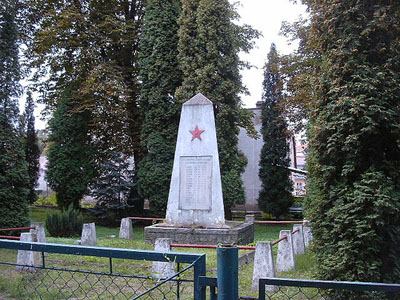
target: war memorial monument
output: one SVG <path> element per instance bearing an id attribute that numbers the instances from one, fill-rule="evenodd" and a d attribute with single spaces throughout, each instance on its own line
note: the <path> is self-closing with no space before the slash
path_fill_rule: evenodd
<path id="1" fill-rule="evenodd" d="M 241 244 L 247 244 L 254 241 L 254 224 L 230 221 L 225 220 L 218 152 L 214 115 L 212 102 L 200 93 L 183 104 L 180 120 L 172 174 L 165 222 L 145 227 L 145 241 L 153 244 L 157 238 L 170 238 L 173 243 L 202 244 L 211 244 L 211 245 L 232 243 Z"/>

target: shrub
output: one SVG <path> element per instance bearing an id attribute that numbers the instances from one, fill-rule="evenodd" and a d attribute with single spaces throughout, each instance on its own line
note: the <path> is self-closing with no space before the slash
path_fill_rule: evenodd
<path id="1" fill-rule="evenodd" d="M 62 212 L 55 213 L 51 214 L 47 214 L 46 224 L 46 228 L 49 233 L 51 237 L 70 237 L 80 235 L 82 228 L 83 224 L 83 220 L 82 216 L 79 211 L 73 208 L 72 203 L 67 210 L 62 209 Z"/>
<path id="2" fill-rule="evenodd" d="M 56 193 L 52 193 L 50 196 L 44 197 L 43 195 L 39 195 L 38 200 L 33 204 L 40 206 L 50 206 L 57 207 L 57 197 Z"/>

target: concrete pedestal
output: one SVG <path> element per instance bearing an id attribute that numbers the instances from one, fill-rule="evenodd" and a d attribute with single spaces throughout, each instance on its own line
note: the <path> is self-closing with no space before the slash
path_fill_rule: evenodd
<path id="1" fill-rule="evenodd" d="M 121 223 L 120 227 L 119 236 L 120 239 L 133 239 L 133 233 L 132 220 L 128 218 L 123 218 L 122 220 L 121 218 Z"/>
<path id="2" fill-rule="evenodd" d="M 254 262 L 253 278 L 252 285 L 252 290 L 254 291 L 258 290 L 259 286 L 259 279 L 269 277 L 275 277 L 275 269 L 273 255 L 271 242 L 257 242 L 256 247 Z M 267 291 L 273 291 L 277 290 L 275 286 L 267 285 L 266 288 Z"/>
<path id="3" fill-rule="evenodd" d="M 97 244 L 97 239 L 96 234 L 95 223 L 84 223 L 83 226 L 81 240 L 81 245 L 94 246 L 98 245 Z"/>
<path id="4" fill-rule="evenodd" d="M 160 279 L 164 279 L 168 278 L 172 276 L 176 273 L 175 270 L 175 263 L 171 262 L 153 262 L 152 269 L 152 274 L 153 278 Z M 163 238 L 159 238 L 161 239 L 156 239 L 155 244 L 155 251 L 164 252 L 164 253 L 171 252 L 171 240 L 169 239 Z"/>
<path id="5" fill-rule="evenodd" d="M 35 272 L 39 269 L 31 267 L 28 266 L 40 266 L 41 262 L 40 253 L 35 251 L 32 251 L 18 250 L 17 260 L 17 264 L 22 265 L 26 265 L 24 266 L 17 266 L 17 270 L 23 272 Z M 37 238 L 35 233 L 21 233 L 20 237 L 20 241 L 27 242 L 35 242 L 36 238 Z"/>
<path id="6" fill-rule="evenodd" d="M 226 225 L 219 227 L 210 227 L 206 228 L 198 227 L 179 227 L 164 223 L 156 224 L 151 226 L 145 227 L 145 239 L 146 243 L 154 243 L 157 238 L 167 238 L 171 239 L 172 243 L 191 244 L 213 245 L 222 244 L 234 244 L 245 245 L 254 242 L 254 224 L 230 221 L 226 221 Z"/>

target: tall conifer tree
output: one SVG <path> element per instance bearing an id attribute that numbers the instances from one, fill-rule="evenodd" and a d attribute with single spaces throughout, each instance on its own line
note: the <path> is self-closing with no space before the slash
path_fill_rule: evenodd
<path id="1" fill-rule="evenodd" d="M 27 97 L 25 108 L 25 118 L 26 128 L 25 135 L 26 133 L 25 148 L 25 152 L 26 160 L 28 164 L 29 183 L 29 187 L 28 203 L 34 203 L 37 199 L 37 195 L 35 189 L 37 185 L 38 180 L 39 176 L 39 163 L 40 151 L 38 143 L 38 139 L 35 130 L 34 104 L 31 92 L 28 92 Z"/>
<path id="2" fill-rule="evenodd" d="M 216 119 L 216 125 L 222 183 L 225 210 L 227 218 L 230 218 L 230 210 L 233 205 L 244 202 L 244 192 L 240 175 L 244 170 L 246 163 L 246 158 L 238 149 L 238 139 L 239 125 L 243 125 L 244 121 L 249 123 L 249 118 L 241 109 L 241 101 L 238 95 L 245 90 L 242 84 L 239 71 L 242 64 L 238 56 L 240 50 L 248 51 L 251 47 L 250 40 L 258 34 L 249 27 L 240 27 L 232 22 L 239 17 L 227 0 L 182 0 L 182 13 L 180 18 L 179 41 L 178 47 L 179 53 L 178 57 L 184 80 L 176 95 L 180 101 L 186 101 L 199 92 L 203 94 L 213 102 Z"/>
<path id="3" fill-rule="evenodd" d="M 279 56 L 275 44 L 272 44 L 268 56 L 268 60 L 264 68 L 263 94 L 262 115 L 262 127 L 261 132 L 263 137 L 264 143 L 261 151 L 259 175 L 262 185 L 258 199 L 258 204 L 260 209 L 278 218 L 282 216 L 288 212 L 288 208 L 293 204 L 293 197 L 291 193 L 293 184 L 290 179 L 289 162 L 288 151 L 289 153 L 287 127 L 286 122 L 279 109 L 279 105 L 282 100 L 282 81 L 279 74 Z"/>
<path id="4" fill-rule="evenodd" d="M 28 179 L 27 164 L 25 158 L 22 144 L 15 127 L 18 116 L 18 106 L 16 97 L 20 95 L 20 88 L 19 84 L 20 76 L 20 71 L 18 59 L 18 29 L 16 23 L 16 9 L 17 1 L 2 1 L 0 7 L 0 208 L 0 228 L 17 227 L 27 225 L 29 221 L 27 197 L 28 193 Z"/>
<path id="5" fill-rule="evenodd" d="M 176 90 L 182 81 L 177 59 L 178 27 L 177 21 L 180 13 L 180 0 L 151 0 L 147 3 L 140 49 L 140 75 L 142 83 L 140 106 L 143 114 L 142 142 L 146 153 L 144 158 L 140 164 L 139 175 L 139 187 L 141 196 L 150 200 L 150 206 L 153 213 L 162 214 L 165 210 L 167 203 L 179 120 L 180 106 L 174 96 Z"/>
<path id="6" fill-rule="evenodd" d="M 305 1 L 309 5 L 312 19 L 312 42 L 317 43 L 322 56 L 320 72 L 315 75 L 313 110 L 310 129 L 310 145 L 311 153 L 308 160 L 310 172 L 308 206 L 309 216 L 313 221 L 314 248 L 317 254 L 320 277 L 324 279 L 400 283 L 400 84 L 400 2 L 385 0 L 361 1 L 310 1 Z M 360 295 L 354 296 L 340 294 L 337 299 L 363 299 Z"/>
<path id="7" fill-rule="evenodd" d="M 72 98 L 70 98 L 71 90 L 67 90 L 59 103 L 58 107 L 49 123 L 50 134 L 49 135 L 49 142 L 47 171 L 46 176 L 50 186 L 53 190 L 57 192 L 57 201 L 60 208 L 67 209 L 71 204 L 78 209 L 80 201 L 87 190 L 88 185 L 96 174 L 93 165 L 93 156 L 92 149 L 88 144 L 88 123 L 89 113 L 85 111 L 78 113 L 74 111 L 79 104 Z"/>

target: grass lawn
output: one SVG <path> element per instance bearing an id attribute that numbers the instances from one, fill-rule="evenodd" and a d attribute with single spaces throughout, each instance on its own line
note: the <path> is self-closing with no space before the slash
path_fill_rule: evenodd
<path id="1" fill-rule="evenodd" d="M 118 237 L 119 228 L 110 228 L 96 225 L 96 231 L 98 242 L 98 246 L 106 247 L 153 250 L 153 246 L 145 243 L 143 226 L 134 226 L 134 240 L 126 240 L 109 237 L 114 236 Z M 47 266 L 76 269 L 81 269 L 102 272 L 108 272 L 109 264 L 108 259 L 95 257 L 86 257 L 69 255 L 51 254 L 47 254 L 46 258 Z M 22 297 L 17 292 L 17 287 L 22 284 L 22 279 L 29 275 L 23 275 L 15 270 L 15 266 L 10 266 L 0 265 L 0 299 L 12 299 Z M 115 259 L 113 262 L 113 273 L 143 275 L 148 277 L 151 273 L 152 262 L 120 260 Z M 312 278 L 315 261 L 310 254 L 296 256 L 296 270 L 276 275 L 279 277 L 294 278 Z M 255 227 L 255 241 L 273 241 L 279 238 L 279 230 L 287 230 L 292 228 L 292 225 L 257 225 Z M 240 267 L 239 274 L 239 292 L 240 296 L 257 296 L 257 292 L 251 290 L 253 270 L 253 263 Z M 207 275 L 216 277 L 217 264 L 216 249 L 198 249 L 178 248 L 174 251 L 182 252 L 205 253 L 207 260 Z M 45 221 L 47 212 L 53 213 L 54 209 L 49 209 L 34 207 L 31 210 L 30 216 L 32 221 L 41 222 Z M 16 251 L 0 249 L 0 261 L 11 262 L 16 262 Z M 81 237 L 65 238 L 55 238 L 47 236 L 48 243 L 73 244 Z M 72 292 L 75 288 L 69 285 L 72 281 L 76 285 L 79 279 L 68 279 L 65 284 L 62 278 L 49 276 L 55 283 L 53 285 L 66 285 Z M 62 299 L 68 297 L 72 299 L 81 299 L 78 295 L 66 295 L 64 294 L 56 295 L 52 293 L 49 299 Z M 96 291 L 104 289 L 104 281 L 100 287 L 94 286 L 88 286 L 87 289 Z M 103 295 L 100 296 L 96 294 L 89 297 L 91 299 L 102 299 Z M 145 288 L 135 281 L 132 286 L 140 285 L 140 288 Z M 277 246 L 273 246 L 275 257 L 276 257 Z M 239 256 L 247 251 L 240 250 Z M 193 273 L 189 272 L 186 276 L 191 277 Z M 188 296 L 180 299 L 189 299 L 192 297 Z M 115 286 L 112 282 L 108 286 Z M 105 295 L 105 299 L 112 297 Z M 80 285 L 84 286 L 83 281 Z M 31 297 L 26 296 L 28 300 Z M 47 299 L 46 297 L 39 299 Z"/>

